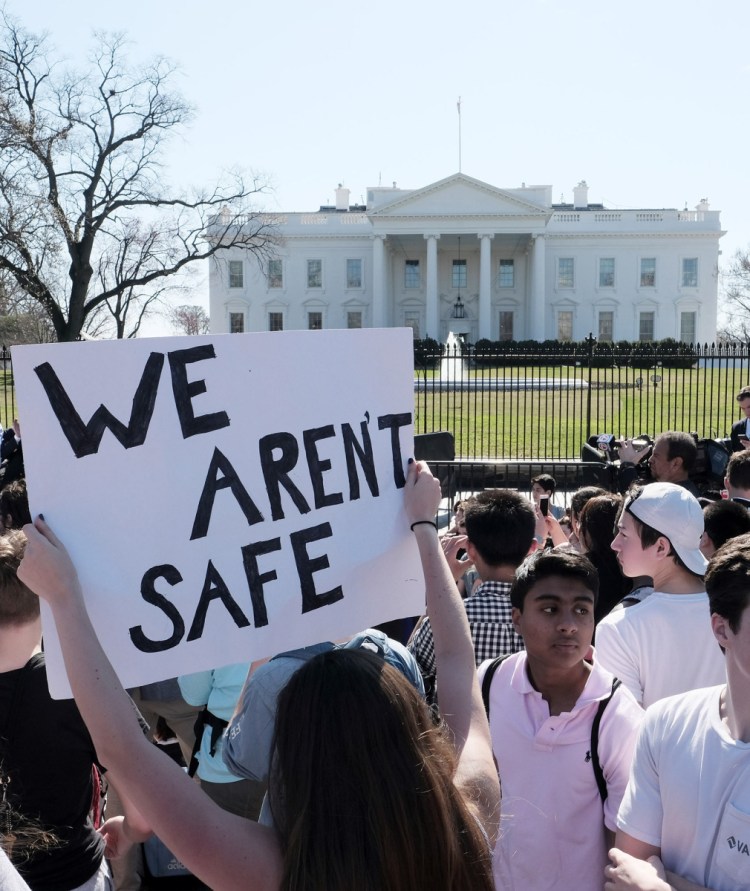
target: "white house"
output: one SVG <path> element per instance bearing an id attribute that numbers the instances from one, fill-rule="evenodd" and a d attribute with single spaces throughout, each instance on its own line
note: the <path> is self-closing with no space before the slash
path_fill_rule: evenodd
<path id="1" fill-rule="evenodd" d="M 670 209 L 609 209 L 589 202 L 586 182 L 576 186 L 572 204 L 553 204 L 551 185 L 501 189 L 459 173 L 420 189 L 368 188 L 366 205 L 349 205 L 349 189 L 337 188 L 335 205 L 314 212 L 271 215 L 280 236 L 276 257 L 260 267 L 255 258 L 238 248 L 213 261 L 210 274 L 211 333 L 291 329 L 411 325 L 417 335 L 445 340 L 451 331 L 466 339 L 583 339 L 591 332 L 601 340 L 648 340 L 672 337 L 689 342 L 714 340 L 716 329 L 720 214 L 702 200 L 693 211 Z"/>

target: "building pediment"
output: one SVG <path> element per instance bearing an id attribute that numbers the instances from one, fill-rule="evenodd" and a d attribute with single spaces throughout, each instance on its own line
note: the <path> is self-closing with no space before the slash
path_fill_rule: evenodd
<path id="1" fill-rule="evenodd" d="M 458 217 L 512 217 L 535 218 L 542 222 L 551 216 L 552 209 L 528 199 L 521 193 L 526 190 L 504 190 L 462 174 L 455 175 L 417 190 L 406 192 L 367 212 L 373 220 L 424 217 L 434 218 L 439 217 L 453 218 Z M 534 197 L 538 197 L 538 192 L 529 190 Z"/>

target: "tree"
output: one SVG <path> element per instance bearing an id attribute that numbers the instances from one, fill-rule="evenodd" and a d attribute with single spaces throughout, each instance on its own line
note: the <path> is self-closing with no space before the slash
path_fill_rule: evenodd
<path id="1" fill-rule="evenodd" d="M 146 313 L 173 286 L 171 277 L 191 264 L 237 247 L 264 259 L 274 242 L 274 228 L 267 218 L 252 211 L 251 202 L 265 187 L 257 177 L 247 183 L 237 171 L 213 188 L 186 195 L 170 191 L 160 164 L 166 138 L 189 122 L 192 112 L 181 96 L 170 89 L 174 67 L 163 58 L 137 70 L 127 64 L 127 44 L 121 35 L 96 35 L 96 48 L 86 73 L 65 72 L 52 58 L 44 37 L 33 36 L 4 14 L 0 19 L 0 213 L 0 267 L 45 311 L 59 340 L 70 342 L 111 314 L 118 337 L 133 336 Z"/>
<path id="2" fill-rule="evenodd" d="M 172 307 L 169 313 L 170 320 L 173 326 L 180 334 L 190 335 L 209 334 L 209 324 L 210 320 L 202 306 L 186 305 Z"/>
<path id="3" fill-rule="evenodd" d="M 0 343 L 4 348 L 18 344 L 52 342 L 56 337 L 50 321 L 39 304 L 21 290 L 13 278 L 0 272 Z"/>
<path id="4" fill-rule="evenodd" d="M 738 249 L 735 253 L 729 266 L 722 274 L 723 286 L 722 313 L 725 317 L 725 325 L 719 330 L 719 340 L 739 340 L 745 342 L 750 341 L 750 249 Z"/>

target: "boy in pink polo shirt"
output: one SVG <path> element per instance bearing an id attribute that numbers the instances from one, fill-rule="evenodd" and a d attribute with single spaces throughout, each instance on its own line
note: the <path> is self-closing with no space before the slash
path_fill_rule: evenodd
<path id="1" fill-rule="evenodd" d="M 502 793 L 500 832 L 493 857 L 494 882 L 505 891 L 570 891 L 602 891 L 602 872 L 616 827 L 616 814 L 627 783 L 636 734 L 643 714 L 631 693 L 597 663 L 591 643 L 594 629 L 594 608 L 598 593 L 598 577 L 592 564 L 582 555 L 561 551 L 547 551 L 528 558 L 518 571 L 511 591 L 512 621 L 527 649 L 504 659 L 486 662 L 478 669 L 489 714 L 494 755 L 499 768 Z"/>

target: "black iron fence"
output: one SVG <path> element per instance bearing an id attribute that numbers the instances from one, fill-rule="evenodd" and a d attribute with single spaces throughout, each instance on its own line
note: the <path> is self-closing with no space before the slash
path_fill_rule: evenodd
<path id="1" fill-rule="evenodd" d="M 689 345 L 670 340 L 654 343 L 599 343 L 592 337 L 577 343 L 491 343 L 483 340 L 474 345 L 442 346 L 433 341 L 415 344 L 415 433 L 449 431 L 454 437 L 456 458 L 511 460 L 539 459 L 564 461 L 581 457 L 583 444 L 597 434 L 612 433 L 618 436 L 653 435 L 665 430 L 693 431 L 701 438 L 724 438 L 740 414 L 735 397 L 740 388 L 750 384 L 750 353 L 749 344 Z"/>
<path id="2" fill-rule="evenodd" d="M 414 404 L 415 434 L 446 431 L 452 434 L 457 459 L 569 461 L 581 457 L 583 443 L 601 433 L 629 436 L 645 433 L 652 437 L 669 428 L 697 433 L 700 438 L 724 438 L 740 414 L 735 395 L 743 386 L 750 385 L 750 344 L 687 345 L 668 340 L 652 344 L 602 343 L 590 338 L 580 343 L 491 343 L 486 341 L 449 348 L 434 341 L 415 343 Z M 0 422 L 7 427 L 17 415 L 10 349 L 1 348 L 2 382 L 0 389 Z"/>
<path id="3" fill-rule="evenodd" d="M 0 352 L 1 383 L 0 390 L 0 422 L 4 428 L 11 425 L 13 421 L 17 416 L 17 412 L 15 400 L 15 390 L 13 382 L 13 375 L 10 349 L 3 346 Z"/>

